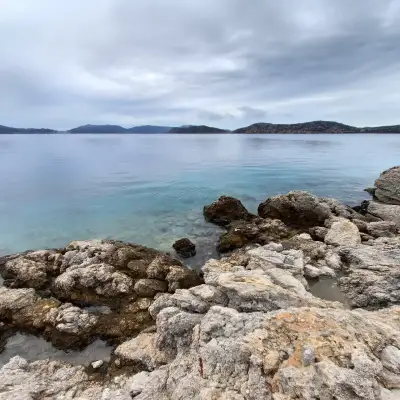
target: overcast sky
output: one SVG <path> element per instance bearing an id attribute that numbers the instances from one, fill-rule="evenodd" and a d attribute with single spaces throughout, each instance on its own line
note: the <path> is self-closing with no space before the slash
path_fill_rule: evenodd
<path id="1" fill-rule="evenodd" d="M 361 126 L 400 123 L 400 0 L 111 0 L 0 0 L 0 124 L 21 127 L 46 127 L 66 129 L 83 124 L 119 124 L 125 127 L 144 124 L 180 125 L 185 124 L 205 124 L 235 129 L 259 121 L 289 123 L 320 119 L 334 120 Z"/>

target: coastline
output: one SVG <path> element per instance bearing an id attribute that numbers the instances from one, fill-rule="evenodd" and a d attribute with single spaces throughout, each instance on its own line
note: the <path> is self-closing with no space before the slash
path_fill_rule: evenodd
<path id="1" fill-rule="evenodd" d="M 10 360 L 0 371 L 0 380 L 5 383 L 4 400 L 39 392 L 43 398 L 118 399 L 155 400 L 169 398 L 217 398 L 255 400 L 270 398 L 286 400 L 295 399 L 299 392 L 304 399 L 325 398 L 349 399 L 349 392 L 368 399 L 390 399 L 400 387 L 400 277 L 397 270 L 400 265 L 400 166 L 384 172 L 377 181 L 373 200 L 351 208 L 334 199 L 321 198 L 306 192 L 297 191 L 269 198 L 260 204 L 257 215 L 250 213 L 238 199 L 225 196 L 204 208 L 204 219 L 223 228 L 217 247 L 222 259 L 206 261 L 199 276 L 173 256 L 142 246 L 115 241 L 98 240 L 74 242 L 61 249 L 25 252 L 0 258 L 0 270 L 5 286 L 0 288 L 0 350 L 6 346 L 8 338 L 17 332 L 33 333 L 64 350 L 80 350 L 101 337 L 113 346 L 110 359 L 77 366 L 61 361 L 26 361 L 22 354 Z M 325 279 L 336 283 L 347 304 L 316 297 L 309 291 L 311 282 Z"/>

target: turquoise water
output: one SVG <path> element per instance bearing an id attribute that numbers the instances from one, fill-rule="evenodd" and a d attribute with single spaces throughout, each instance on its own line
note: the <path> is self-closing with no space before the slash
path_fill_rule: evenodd
<path id="1" fill-rule="evenodd" d="M 218 229 L 202 221 L 202 207 L 223 194 L 239 197 L 252 212 L 268 196 L 296 189 L 306 189 L 319 195 L 335 197 L 353 205 L 369 196 L 362 189 L 371 185 L 382 170 L 400 163 L 400 135 L 146 135 L 4 135 L 0 136 L 0 253 L 7 253 L 31 249 L 63 246 L 71 240 L 93 238 L 115 238 L 139 243 L 169 251 L 174 240 L 186 236 L 193 238 L 202 248 L 195 263 L 210 255 Z"/>

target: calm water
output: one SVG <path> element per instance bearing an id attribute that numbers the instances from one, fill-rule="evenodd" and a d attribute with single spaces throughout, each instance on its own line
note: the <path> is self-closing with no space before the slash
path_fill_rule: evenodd
<path id="1" fill-rule="evenodd" d="M 168 251 L 174 240 L 184 236 L 192 237 L 210 254 L 217 229 L 203 222 L 202 207 L 222 194 L 239 197 L 250 210 L 255 211 L 258 204 L 268 196 L 296 189 L 306 189 L 319 195 L 336 197 L 348 203 L 354 204 L 368 196 L 362 190 L 370 186 L 381 171 L 400 162 L 400 135 L 268 135 L 63 135 L 0 135 L 0 254 L 31 249 L 63 246 L 71 240 L 90 238 L 115 238 L 140 243 Z M 208 255 L 203 252 L 195 262 Z"/>

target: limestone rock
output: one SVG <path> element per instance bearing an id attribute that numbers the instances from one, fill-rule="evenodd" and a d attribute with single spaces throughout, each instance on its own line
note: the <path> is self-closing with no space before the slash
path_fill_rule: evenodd
<path id="1" fill-rule="evenodd" d="M 367 210 L 368 214 L 373 216 L 378 217 L 383 220 L 393 222 L 395 223 L 398 229 L 400 229 L 400 205 L 394 205 L 379 203 L 374 201 L 368 202 Z"/>
<path id="2" fill-rule="evenodd" d="M 37 289 L 42 289 L 47 285 L 51 276 L 59 273 L 60 266 L 62 262 L 62 255 L 54 251 L 48 250 L 43 251 L 37 251 L 3 257 L 0 261 L 0 266 L 3 265 L 1 272 L 5 284 L 9 287 L 16 288 L 31 287 Z"/>
<path id="3" fill-rule="evenodd" d="M 293 250 L 282 250 L 278 245 L 278 252 L 261 247 L 247 251 L 249 259 L 246 267 L 235 265 L 226 259 L 220 261 L 214 260 L 207 262 L 203 269 L 206 284 L 186 290 L 176 292 L 172 295 L 163 295 L 157 298 L 150 308 L 151 316 L 156 317 L 162 309 L 170 307 L 178 307 L 190 312 L 205 313 L 214 305 L 227 306 L 244 312 L 269 311 L 292 306 L 300 307 L 309 305 L 320 307 L 341 307 L 338 303 L 327 302 L 312 296 L 306 289 L 307 284 L 303 276 L 304 268 L 303 255 L 301 251 Z"/>
<path id="4" fill-rule="evenodd" d="M 81 309 L 70 304 L 64 304 L 58 308 L 52 308 L 46 316 L 45 321 L 49 323 L 55 327 L 59 331 L 68 334 L 76 335 L 81 334 L 86 331 L 89 331 L 96 325 L 98 318 Z"/>
<path id="5" fill-rule="evenodd" d="M 346 272 L 345 276 L 339 280 L 340 288 L 346 295 L 349 300 L 352 307 L 379 308 L 400 303 L 400 247 L 397 239 L 380 238 L 388 242 L 377 242 L 372 246 L 362 245 L 352 248 L 344 248 L 340 249 L 339 253 L 343 262 L 346 267 Z"/>
<path id="6" fill-rule="evenodd" d="M 359 231 L 356 225 L 349 221 L 344 219 L 334 223 L 328 232 L 325 238 L 325 243 L 336 246 L 355 246 L 361 243 L 361 239 Z"/>
<path id="7" fill-rule="evenodd" d="M 180 261 L 171 259 L 168 255 L 158 255 L 147 268 L 147 276 L 152 279 L 165 280 L 169 283 L 169 291 L 173 292 L 177 289 L 182 288 L 188 288 L 202 283 L 202 281 L 198 274 L 191 270 L 183 266 L 183 265 Z"/>
<path id="8" fill-rule="evenodd" d="M 174 250 L 182 257 L 184 258 L 188 258 L 192 257 L 196 255 L 196 247 L 194 243 L 189 240 L 191 239 L 186 238 L 182 238 L 184 239 L 177 240 L 173 245 Z"/>
<path id="9" fill-rule="evenodd" d="M 368 224 L 367 227 L 367 233 L 372 236 L 376 238 L 381 237 L 394 237 L 398 230 L 396 223 L 391 221 L 383 221 L 379 222 L 373 222 Z"/>
<path id="10" fill-rule="evenodd" d="M 157 251 L 141 246 L 116 241 L 96 240 L 72 242 L 63 249 L 28 252 L 4 257 L 0 259 L 0 269 L 8 287 L 30 287 L 18 289 L 0 288 L 0 319 L 11 329 L 20 329 L 41 335 L 58 347 L 64 349 L 83 347 L 99 336 L 118 343 L 134 336 L 154 323 L 148 309 L 159 292 L 173 292 L 180 288 L 189 288 L 203 282 L 197 273 L 188 269 L 179 261 Z M 101 307 L 106 307 L 108 311 L 104 313 L 97 310 Z"/>
<path id="11" fill-rule="evenodd" d="M 390 355 L 382 354 L 388 340 L 395 340 L 394 349 L 399 349 L 398 322 L 395 327 L 386 325 L 372 313 L 343 310 L 322 310 L 305 308 L 282 310 L 269 313 L 241 313 L 229 308 L 213 307 L 192 329 L 193 334 L 178 343 L 171 339 L 159 343 L 159 348 L 166 352 L 172 346 L 176 354 L 169 364 L 149 374 L 139 375 L 132 385 L 136 400 L 161 400 L 167 398 L 196 398 L 205 400 L 211 398 L 251 400 L 277 399 L 281 400 L 308 399 L 333 399 L 344 400 L 357 399 L 380 400 L 383 392 L 388 397 L 392 392 L 381 385 L 381 375 L 396 365 L 396 350 L 389 349 Z M 165 330 L 175 329 L 170 319 L 163 316 L 157 324 L 157 335 Z M 178 310 L 169 310 L 171 317 L 177 318 Z M 399 309 L 390 311 L 397 315 Z M 174 334 L 175 339 L 179 339 L 179 335 Z"/>
<path id="12" fill-rule="evenodd" d="M 104 299 L 129 295 L 133 290 L 133 280 L 124 274 L 115 270 L 113 266 L 105 264 L 95 264 L 77 268 L 70 268 L 55 280 L 55 288 L 60 298 L 67 299 L 79 300 L 91 303 L 95 303 Z"/>
<path id="13" fill-rule="evenodd" d="M 380 176 L 375 183 L 376 189 L 374 195 L 380 202 L 388 204 L 400 205 L 400 166 L 396 166 L 383 172 Z"/>
<path id="14" fill-rule="evenodd" d="M 320 267 L 320 268 L 309 264 L 304 267 L 304 276 L 308 279 L 316 279 L 322 277 L 334 277 L 337 275 L 336 274 L 333 269 L 330 268 L 326 266 Z"/>
<path id="15" fill-rule="evenodd" d="M 155 333 L 141 333 L 135 338 L 121 344 L 115 350 L 115 355 L 120 361 L 120 366 L 127 366 L 127 365 L 136 367 L 140 371 L 152 371 L 163 364 L 167 362 L 166 356 L 156 347 L 156 337 Z"/>

